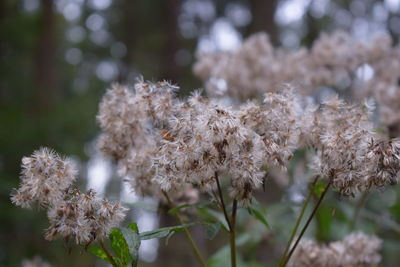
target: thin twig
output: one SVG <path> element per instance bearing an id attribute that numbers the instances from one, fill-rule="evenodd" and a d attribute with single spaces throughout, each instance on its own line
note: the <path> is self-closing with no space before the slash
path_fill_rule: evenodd
<path id="1" fill-rule="evenodd" d="M 366 190 L 365 192 L 363 192 L 361 196 L 358 200 L 355 206 L 352 220 L 350 222 L 349 226 L 350 230 L 354 230 L 356 224 L 358 220 L 360 213 L 361 210 L 364 204 L 367 197 L 368 193 Z"/>
<path id="2" fill-rule="evenodd" d="M 306 223 L 302 229 L 302 230 L 295 243 L 289 253 L 285 259 L 285 261 L 279 266 L 283 267 L 287 264 L 290 258 L 294 252 L 300 240 L 304 234 L 309 225 L 322 201 L 330 186 L 332 182 L 331 179 L 328 184 L 325 188 L 311 214 L 306 222 Z"/>
<path id="3" fill-rule="evenodd" d="M 218 208 L 222 209 L 222 205 L 218 197 L 217 193 L 213 190 L 211 191 L 214 198 L 218 207 Z"/>
<path id="4" fill-rule="evenodd" d="M 189 230 L 188 231 L 187 227 L 185 227 L 183 228 L 186 236 L 192 248 L 194 254 L 199 262 L 201 266 L 205 267 L 207 266 L 206 263 L 192 237 Z M 167 200 L 168 204 L 171 207 L 169 208 L 174 208 L 174 206 L 171 200 L 168 195 L 165 191 L 162 191 L 164 195 Z M 175 214 L 181 225 L 185 225 L 185 221 L 183 219 L 180 215 L 179 211 L 178 210 Z"/>
<path id="5" fill-rule="evenodd" d="M 231 223 L 230 236 L 230 241 L 231 259 L 231 265 L 232 267 L 236 267 L 236 247 L 235 232 L 236 222 L 237 204 L 237 200 L 235 199 L 233 200 L 232 209 Z"/>
<path id="6" fill-rule="evenodd" d="M 100 244 L 102 248 L 110 262 L 114 267 L 117 267 L 118 266 L 116 262 L 115 263 L 114 258 L 108 250 L 105 245 L 103 241 L 101 240 L 100 239 Z"/>
<path id="7" fill-rule="evenodd" d="M 217 183 L 218 191 L 221 202 L 224 215 L 226 220 L 229 227 L 229 231 L 232 231 L 232 228 L 231 223 L 226 210 L 226 205 L 225 205 L 223 196 L 222 191 L 219 180 L 217 171 L 216 173 L 215 171 L 215 178 Z"/>
<path id="8" fill-rule="evenodd" d="M 218 189 L 218 193 L 220 198 L 220 202 L 222 207 L 223 213 L 227 222 L 229 229 L 230 248 L 231 252 L 231 265 L 232 267 L 236 267 L 237 263 L 236 262 L 236 242 L 235 235 L 236 235 L 235 231 L 236 221 L 237 205 L 237 201 L 235 198 L 233 201 L 231 218 L 229 218 L 223 196 L 222 191 L 217 172 L 215 172 L 215 177 Z"/>
<path id="9" fill-rule="evenodd" d="M 287 243 L 283 254 L 280 261 L 280 266 L 287 255 L 288 252 L 291 244 L 297 231 L 301 221 L 304 215 L 305 211 L 310 199 L 311 199 L 313 192 L 312 190 L 314 186 L 319 178 L 319 176 L 316 176 L 312 183 L 310 184 L 308 194 L 306 198 L 303 203 L 300 213 L 296 220 L 294 228 L 292 229 L 290 237 Z"/>

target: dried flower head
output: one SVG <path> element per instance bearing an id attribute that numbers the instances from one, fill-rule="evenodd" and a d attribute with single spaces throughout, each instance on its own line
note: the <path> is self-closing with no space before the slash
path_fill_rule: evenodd
<path id="1" fill-rule="evenodd" d="M 156 174 L 154 181 L 158 182 L 163 190 L 169 190 L 174 189 L 186 182 L 192 183 L 207 191 L 213 188 L 215 184 L 215 173 L 226 173 L 231 177 L 232 195 L 240 201 L 248 201 L 251 197 L 252 190 L 260 185 L 263 173 L 260 169 L 263 157 L 263 144 L 260 137 L 253 131 L 245 127 L 233 111 L 211 103 L 206 99 L 195 93 L 186 103 L 182 104 L 180 112 L 170 120 L 170 128 L 166 134 L 168 138 L 163 138 L 155 159 Z"/>
<path id="2" fill-rule="evenodd" d="M 158 186 L 151 181 L 154 174 L 154 170 L 151 163 L 157 148 L 157 144 L 160 140 L 162 136 L 159 132 L 168 124 L 168 119 L 173 112 L 175 107 L 174 92 L 178 88 L 166 82 L 152 83 L 147 83 L 140 81 L 135 84 L 134 90 L 118 85 L 114 85 L 112 89 L 107 92 L 103 98 L 97 118 L 103 131 L 103 133 L 99 140 L 99 147 L 106 155 L 111 157 L 117 161 L 119 167 L 118 172 L 120 176 L 127 177 L 135 191 L 142 195 L 156 195 L 159 190 Z"/>
<path id="3" fill-rule="evenodd" d="M 110 232 L 111 228 L 118 225 L 124 219 L 126 209 L 118 203 L 112 204 L 106 200 L 102 200 L 97 197 L 95 191 L 90 190 L 86 193 L 82 193 L 78 190 L 73 188 L 72 182 L 76 179 L 77 171 L 69 159 L 64 159 L 50 149 L 42 148 L 39 150 L 35 151 L 31 157 L 24 157 L 22 161 L 22 167 L 21 186 L 11 198 L 12 202 L 18 206 L 29 207 L 35 202 L 47 209 L 47 215 L 51 225 L 47 230 L 45 236 L 47 240 L 52 240 L 58 237 L 62 237 L 66 240 L 72 239 L 78 244 L 88 244 L 97 238 L 101 238 L 105 236 Z"/>
<path id="4" fill-rule="evenodd" d="M 76 178 L 77 172 L 76 168 L 71 160 L 67 158 L 63 159 L 52 150 L 45 148 L 41 148 L 33 153 L 32 157 L 23 157 L 22 162 L 21 182 L 20 186 L 12 196 L 11 199 L 14 204 L 25 208 L 30 207 L 33 203 L 37 203 L 41 206 L 46 207 L 55 203 L 61 202 L 64 198 L 65 192 L 72 184 Z"/>
<path id="5" fill-rule="evenodd" d="M 330 243 L 326 245 L 318 244 L 314 241 L 305 239 L 301 240 L 287 266 L 296 267 L 310 266 L 321 267 L 340 267 L 344 266 L 353 267 L 369 267 L 378 266 L 381 260 L 381 257 L 379 253 L 382 241 L 375 236 L 368 236 L 362 233 L 352 233 L 344 238 L 343 240 Z"/>
<path id="6" fill-rule="evenodd" d="M 277 93 L 266 93 L 263 104 L 259 105 L 251 102 L 241 108 L 239 112 L 239 116 L 244 125 L 259 134 L 265 145 L 266 158 L 264 160 L 265 164 L 285 167 L 288 160 L 292 157 L 293 151 L 300 146 L 300 140 L 302 125 L 301 126 L 302 118 L 306 112 L 301 108 L 300 101 L 293 92 L 290 87 Z"/>
<path id="7" fill-rule="evenodd" d="M 105 200 L 98 198 L 93 190 L 90 190 L 86 193 L 82 193 L 78 190 L 72 190 L 66 197 L 65 201 L 53 207 L 48 210 L 48 217 L 51 225 L 46 231 L 45 236 L 47 240 L 52 240 L 57 237 L 62 237 L 67 240 L 72 239 L 78 244 L 87 244 L 98 238 L 102 238 L 108 235 L 112 227 L 118 226 L 120 222 L 124 219 L 126 209 L 122 207 L 119 203 L 112 204 Z"/>
<path id="8" fill-rule="evenodd" d="M 253 98 L 261 98 L 267 92 L 276 92 L 280 84 L 287 83 L 295 85 L 297 92 L 303 95 L 315 95 L 323 87 L 337 88 L 350 91 L 347 95 L 360 99 L 367 97 L 373 97 L 377 102 L 379 109 L 379 116 L 383 125 L 388 127 L 389 132 L 392 137 L 398 136 L 400 132 L 400 127 L 397 126 L 400 121 L 400 104 L 397 100 L 400 96 L 399 84 L 400 78 L 400 46 L 393 46 L 393 42 L 390 36 L 386 34 L 379 34 L 372 36 L 368 41 L 360 40 L 343 31 L 336 31 L 329 33 L 322 33 L 310 48 L 301 47 L 295 51 L 273 47 L 267 35 L 263 33 L 254 34 L 244 41 L 241 47 L 234 51 L 228 52 L 219 52 L 198 53 L 194 73 L 203 81 L 208 94 L 213 97 L 228 96 L 237 103 L 242 103 Z"/>
<path id="9" fill-rule="evenodd" d="M 21 267 L 51 267 L 52 265 L 47 262 L 41 257 L 37 255 L 32 258 L 28 259 L 23 259 L 21 263 Z"/>
<path id="10" fill-rule="evenodd" d="M 335 95 L 325 102 L 315 126 L 319 129 L 319 138 L 314 139 L 314 146 L 317 150 L 317 154 L 313 164 L 318 174 L 332 180 L 333 186 L 340 190 L 341 194 L 350 195 L 357 191 L 363 191 L 368 190 L 374 186 L 383 186 L 387 184 L 395 184 L 397 173 L 400 169 L 399 152 L 399 142 L 395 140 L 389 141 L 384 140 L 373 131 L 373 125 L 370 120 L 371 108 L 368 104 L 362 105 L 347 105 Z"/>

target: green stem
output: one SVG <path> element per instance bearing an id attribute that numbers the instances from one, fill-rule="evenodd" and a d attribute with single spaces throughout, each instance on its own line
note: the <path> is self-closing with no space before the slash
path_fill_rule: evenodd
<path id="1" fill-rule="evenodd" d="M 222 192 L 222 188 L 221 188 L 217 172 L 215 172 L 215 177 L 218 189 L 218 191 L 220 199 L 223 212 L 225 218 L 229 227 L 229 231 L 233 230 L 232 229 L 232 228 L 229 217 L 228 216 L 225 203 L 224 204 L 224 200 Z"/>
<path id="2" fill-rule="evenodd" d="M 231 228 L 229 233 L 230 235 L 230 241 L 231 259 L 231 265 L 232 267 L 236 267 L 236 246 L 235 233 L 236 221 L 237 205 L 237 201 L 235 198 L 233 201 L 232 209 L 231 224 Z"/>
<path id="3" fill-rule="evenodd" d="M 103 241 L 101 239 L 100 244 L 107 257 L 112 265 L 112 266 L 116 267 L 118 266 L 116 262 L 115 263 L 114 258 L 108 250 L 105 245 Z"/>
<path id="4" fill-rule="evenodd" d="M 207 265 L 192 237 L 189 230 L 188 231 L 187 227 L 185 227 L 183 228 L 186 236 L 191 246 L 193 252 L 195 256 L 199 262 L 201 266 L 206 267 Z M 175 214 L 175 215 L 180 223 L 182 225 L 184 225 L 186 223 L 181 216 L 178 210 Z M 165 191 L 162 191 L 167 200 L 168 204 L 171 207 L 169 208 L 174 208 L 174 206 L 171 200 L 168 195 Z"/>
<path id="5" fill-rule="evenodd" d="M 236 237 L 235 239 L 236 234 L 235 230 L 236 224 L 237 202 L 236 198 L 233 200 L 232 209 L 232 213 L 231 218 L 229 218 L 223 196 L 222 191 L 217 172 L 215 172 L 215 177 L 217 185 L 220 201 L 225 219 L 226 219 L 229 229 L 230 250 L 231 252 L 231 265 L 232 267 L 236 267 L 237 263 L 236 262 Z"/>
<path id="6" fill-rule="evenodd" d="M 367 197 L 368 193 L 366 190 L 365 192 L 363 192 L 361 196 L 358 200 L 354 209 L 354 212 L 352 220 L 350 222 L 349 227 L 350 231 L 354 229 L 359 217 L 362 207 L 364 204 Z"/>
<path id="7" fill-rule="evenodd" d="M 288 252 L 301 221 L 303 217 L 307 206 L 312 196 L 313 192 L 312 190 L 319 177 L 317 175 L 309 187 L 309 189 L 308 194 L 306 198 L 303 203 L 300 213 L 296 220 L 295 225 L 292 230 L 291 233 L 290 237 L 287 243 L 283 254 L 280 261 L 280 266 L 283 262 L 283 261 L 287 255 Z"/>
<path id="8" fill-rule="evenodd" d="M 304 234 L 316 212 L 328 190 L 332 182 L 331 179 L 328 184 L 325 188 L 312 212 L 301 231 L 300 234 L 296 240 L 296 241 L 289 253 L 285 259 L 285 261 L 279 266 L 281 267 L 285 267 L 288 262 L 290 258 L 294 252 L 300 240 Z"/>

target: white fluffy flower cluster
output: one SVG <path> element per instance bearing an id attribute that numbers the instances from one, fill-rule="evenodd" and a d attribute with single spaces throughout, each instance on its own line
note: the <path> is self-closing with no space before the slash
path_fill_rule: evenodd
<path id="1" fill-rule="evenodd" d="M 116 160 L 119 167 L 118 171 L 121 176 L 128 176 L 133 188 L 140 194 L 145 195 L 157 194 L 158 188 L 152 183 L 151 178 L 154 174 L 154 170 L 152 167 L 152 159 L 156 151 L 157 145 L 161 139 L 160 134 L 158 130 L 164 128 L 168 122 L 168 119 L 175 108 L 173 95 L 176 88 L 165 82 L 153 83 L 137 82 L 133 90 L 118 85 L 114 85 L 112 90 L 108 91 L 103 98 L 97 119 L 103 132 L 99 141 L 99 147 L 105 155 L 109 156 Z"/>
<path id="2" fill-rule="evenodd" d="M 307 117 L 308 112 L 300 106 L 300 99 L 296 97 L 291 88 L 287 88 L 278 93 L 266 93 L 262 106 L 252 102 L 241 107 L 239 113 L 239 117 L 245 126 L 251 129 L 260 135 L 265 145 L 265 156 L 264 160 L 266 163 L 276 165 L 284 168 L 288 160 L 292 157 L 293 151 L 299 147 L 301 143 L 302 130 L 304 129 L 303 119 Z"/>
<path id="3" fill-rule="evenodd" d="M 264 174 L 260 169 L 264 154 L 264 146 L 259 135 L 244 126 L 234 112 L 228 108 L 224 108 L 218 105 L 210 103 L 208 100 L 195 93 L 186 103 L 182 103 L 180 112 L 175 117 L 171 118 L 169 131 L 165 133 L 168 137 L 164 137 L 155 159 L 155 163 L 157 171 L 154 180 L 158 182 L 165 191 L 180 185 L 183 181 L 194 184 L 207 191 L 215 185 L 216 173 L 226 174 L 231 178 L 232 196 L 240 201 L 246 202 L 250 200 L 252 190 L 260 185 Z"/>
<path id="4" fill-rule="evenodd" d="M 227 52 L 199 53 L 194 68 L 195 74 L 204 81 L 209 96 L 221 96 L 226 95 L 239 102 L 243 102 L 248 99 L 261 96 L 266 92 L 276 91 L 281 83 L 292 83 L 302 95 L 309 95 L 317 91 L 321 87 L 330 87 L 351 90 L 348 94 L 358 98 L 373 97 L 378 101 L 381 121 L 387 126 L 394 127 L 400 120 L 400 104 L 397 100 L 400 96 L 399 84 L 400 78 L 400 46 L 394 47 L 390 35 L 376 35 L 366 42 L 361 41 L 342 31 L 336 31 L 329 34 L 323 33 L 313 44 L 309 49 L 303 47 L 293 51 L 286 51 L 280 48 L 274 48 L 266 34 L 260 33 L 249 37 L 237 51 Z M 399 134 L 400 128 L 396 127 L 395 134 Z"/>
<path id="5" fill-rule="evenodd" d="M 400 169 L 400 142 L 396 139 L 388 141 L 377 135 L 373 130 L 373 126 L 369 118 L 371 111 L 371 107 L 367 105 L 347 105 L 335 95 L 325 102 L 321 112 L 315 116 L 317 117 L 315 127 L 319 129 L 319 138 L 314 138 L 314 145 L 317 150 L 317 155 L 313 164 L 319 175 L 331 179 L 333 186 L 339 189 L 342 194 L 348 195 L 352 194 L 356 191 L 364 191 L 369 189 L 374 186 L 378 187 L 396 183 L 397 178 L 397 174 Z"/>
<path id="6" fill-rule="evenodd" d="M 63 202 L 58 203 L 48 210 L 48 217 L 51 224 L 49 228 L 46 231 L 45 236 L 47 240 L 52 240 L 58 236 L 64 237 L 67 240 L 71 238 L 78 244 L 87 244 L 97 238 L 106 237 L 112 229 L 110 228 L 117 226 L 125 217 L 125 210 L 119 203 L 113 204 L 107 200 L 98 198 L 93 190 L 90 190 L 86 193 L 79 192 L 78 190 L 71 190 Z"/>
<path id="7" fill-rule="evenodd" d="M 35 151 L 31 157 L 24 157 L 22 161 L 22 167 L 21 184 L 19 188 L 11 198 L 12 202 L 17 206 L 28 207 L 35 203 L 47 209 L 47 214 L 51 225 L 45 233 L 46 239 L 51 240 L 59 236 L 67 240 L 72 239 L 78 244 L 86 244 L 98 238 L 102 238 L 110 232 L 111 228 L 118 225 L 123 219 L 125 215 L 125 209 L 119 203 L 111 204 L 106 200 L 96 197 L 96 193 L 91 190 L 86 193 L 83 193 L 76 189 L 72 189 L 73 182 L 76 178 L 77 172 L 75 167 L 69 159 L 63 159 L 53 151 L 43 147 L 42 149 Z"/>
<path id="8" fill-rule="evenodd" d="M 242 124 L 236 112 L 213 103 L 196 93 L 186 101 L 181 102 L 173 98 L 173 92 L 176 88 L 166 83 L 145 83 L 141 82 L 135 85 L 135 90 L 131 90 L 124 87 L 116 86 L 106 94 L 101 104 L 98 119 L 104 132 L 100 140 L 100 149 L 104 152 L 118 161 L 120 174 L 128 176 L 134 189 L 139 193 L 159 196 L 160 190 L 174 190 L 183 188 L 184 182 L 196 185 L 207 191 L 215 185 L 215 177 L 217 173 L 229 175 L 231 179 L 232 195 L 239 200 L 245 202 L 251 198 L 252 190 L 260 185 L 264 174 L 261 170 L 261 164 L 264 159 L 265 147 L 259 135 Z"/>
<path id="9" fill-rule="evenodd" d="M 300 100 L 289 87 L 278 93 L 267 93 L 263 104 L 252 103 L 237 109 L 228 108 L 196 93 L 184 101 L 179 101 L 173 98 L 175 88 L 166 83 L 147 83 L 139 82 L 133 90 L 118 86 L 107 92 L 101 104 L 98 119 L 104 132 L 100 142 L 100 148 L 107 154 L 117 159 L 121 175 L 128 175 L 135 190 L 143 194 L 159 195 L 160 190 L 180 190 L 185 183 L 192 184 L 208 192 L 216 183 L 216 174 L 225 175 L 231 178 L 231 195 L 244 204 L 250 200 L 254 189 L 259 187 L 265 174 L 262 170 L 262 165 L 285 167 L 293 152 L 301 144 L 301 140 L 305 134 L 303 124 L 305 120 L 312 121 L 309 117 L 313 115 L 302 107 Z"/>
<path id="10" fill-rule="evenodd" d="M 35 151 L 31 157 L 23 157 L 22 162 L 21 183 L 18 189 L 11 198 L 13 203 L 24 208 L 29 208 L 33 203 L 37 203 L 43 207 L 48 207 L 54 203 L 58 203 L 63 201 L 65 195 L 65 191 L 70 187 L 76 178 L 77 173 L 76 168 L 72 161 L 67 158 L 63 159 L 53 151 L 47 148 L 42 148 L 42 149 Z"/>
<path id="11" fill-rule="evenodd" d="M 375 133 L 370 118 L 371 107 L 367 105 L 347 105 L 336 96 L 326 100 L 320 108 L 307 105 L 304 97 L 297 96 L 291 88 L 285 88 L 276 93 L 266 93 L 263 103 L 258 104 L 254 101 L 234 108 L 225 107 L 196 93 L 184 101 L 179 101 L 172 96 L 175 88 L 165 82 L 161 83 L 150 83 L 138 82 L 134 91 L 117 85 L 106 94 L 100 106 L 99 121 L 104 132 L 99 146 L 105 153 L 114 157 L 118 162 L 121 176 L 127 175 L 136 192 L 160 197 L 161 190 L 182 190 L 184 184 L 192 184 L 206 191 L 213 189 L 217 173 L 231 177 L 232 196 L 245 204 L 251 197 L 252 191 L 260 185 L 264 175 L 262 166 L 285 168 L 295 149 L 307 146 L 313 146 L 317 152 L 313 166 L 319 175 L 331 180 L 335 188 L 348 195 L 354 192 L 367 190 L 374 186 L 381 186 L 394 183 L 399 169 L 399 142 L 395 140 L 387 141 Z"/>
<path id="12" fill-rule="evenodd" d="M 332 242 L 326 245 L 318 244 L 314 241 L 306 239 L 301 240 L 287 266 L 296 267 L 307 267 L 311 266 L 318 267 L 340 267 L 344 266 L 349 267 L 371 267 L 378 266 L 381 260 L 381 257 L 379 253 L 382 241 L 375 236 L 368 236 L 362 233 L 353 233 L 345 237 L 342 241 Z"/>
<path id="13" fill-rule="evenodd" d="M 375 72 L 373 78 L 367 81 L 366 86 L 367 90 L 366 94 L 374 97 L 379 104 L 380 119 L 384 125 L 387 125 L 392 136 L 396 136 L 400 135 L 400 104 L 398 100 L 400 97 L 400 46 L 398 46 L 390 50 L 378 61 L 374 62 L 371 66 Z"/>

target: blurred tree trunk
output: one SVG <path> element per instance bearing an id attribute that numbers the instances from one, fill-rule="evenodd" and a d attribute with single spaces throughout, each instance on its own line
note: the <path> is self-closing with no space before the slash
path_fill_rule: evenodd
<path id="1" fill-rule="evenodd" d="M 121 38 L 126 47 L 126 54 L 123 59 L 123 66 L 120 67 L 118 80 L 122 83 L 133 82 L 129 80 L 131 72 L 131 65 L 134 60 L 134 53 L 136 45 L 137 29 L 136 30 L 137 16 L 135 10 L 137 2 L 134 0 L 125 0 L 120 7 L 123 18 L 122 19 L 122 23 L 123 27 L 122 34 Z"/>
<path id="2" fill-rule="evenodd" d="M 6 5 L 5 1 L 0 1 L 0 23 L 3 23 L 5 19 L 6 13 Z M 0 59 L 2 59 L 4 55 L 5 43 L 5 38 L 4 34 L 0 34 Z M 4 92 L 3 93 L 3 89 L 0 85 L 0 95 L 1 97 Z M 0 99 L 4 98 L 2 97 L 0 98 Z M 1 100 L 0 101 L 1 104 Z"/>
<path id="3" fill-rule="evenodd" d="M 55 91 L 56 87 L 55 82 L 55 39 L 54 41 L 55 18 L 53 0 L 42 0 L 40 14 L 39 32 L 35 54 L 34 69 L 34 80 L 36 88 L 36 93 L 34 96 L 35 101 L 32 108 L 35 113 L 39 113 L 48 110 L 52 105 L 54 101 Z"/>
<path id="4" fill-rule="evenodd" d="M 277 6 L 278 0 L 249 0 L 250 9 L 252 16 L 252 20 L 246 30 L 246 37 L 253 33 L 260 32 L 264 32 L 268 33 L 273 44 L 277 44 L 278 40 L 277 27 L 274 18 L 275 13 Z"/>
<path id="5" fill-rule="evenodd" d="M 165 49 L 164 54 L 165 52 L 164 73 L 162 76 L 173 83 L 178 83 L 179 79 L 179 67 L 175 59 L 175 57 L 179 49 L 179 36 L 178 19 L 180 8 L 180 0 L 168 0 L 165 7 L 166 11 L 165 30 L 166 36 Z"/>

